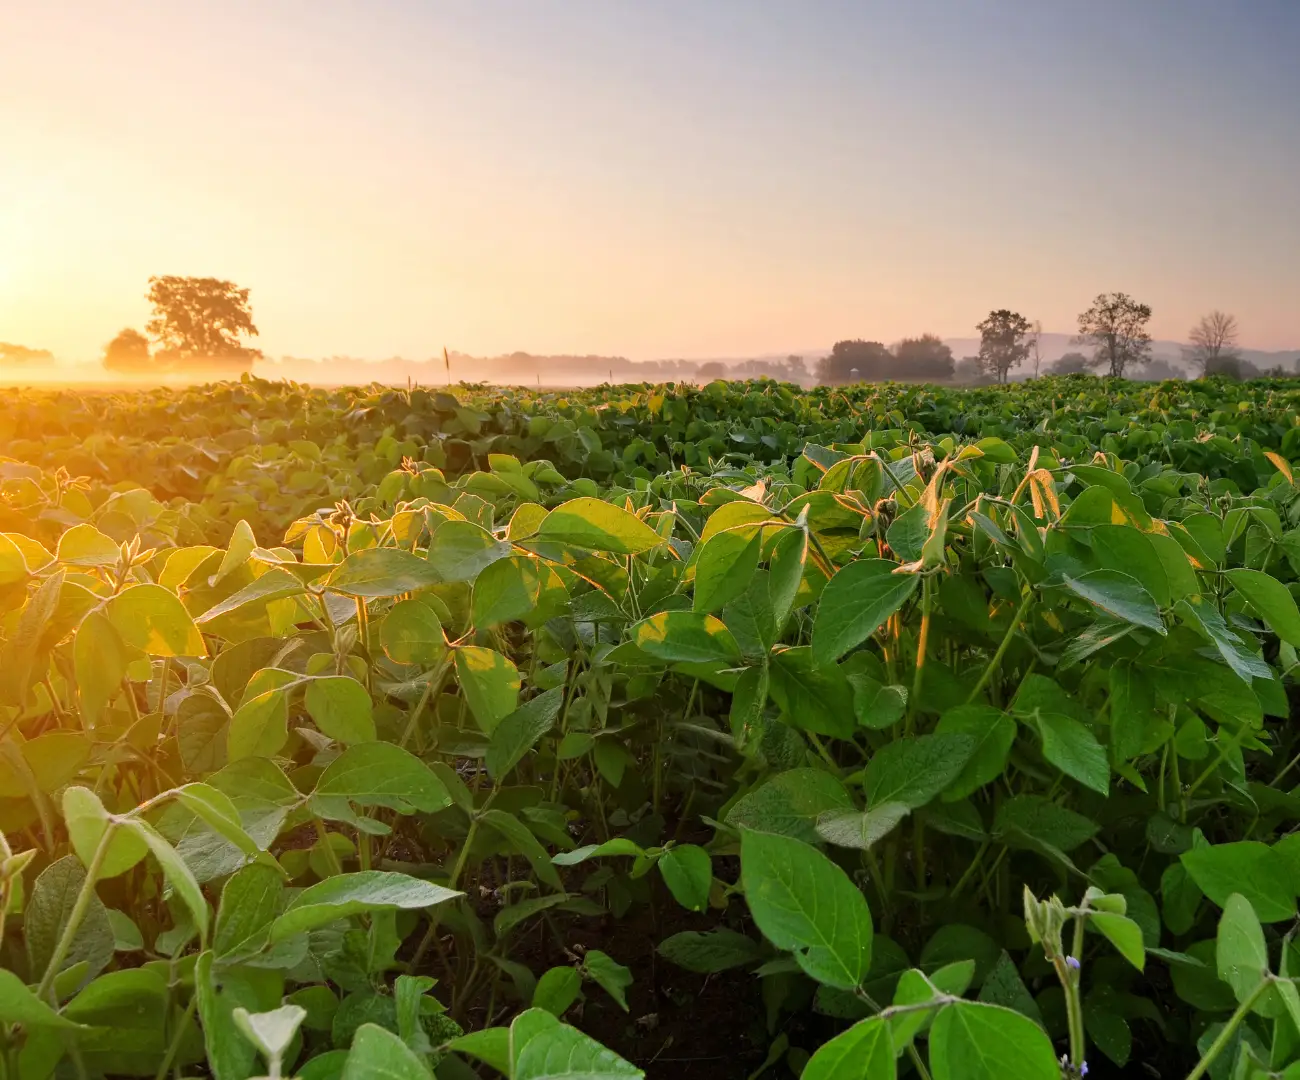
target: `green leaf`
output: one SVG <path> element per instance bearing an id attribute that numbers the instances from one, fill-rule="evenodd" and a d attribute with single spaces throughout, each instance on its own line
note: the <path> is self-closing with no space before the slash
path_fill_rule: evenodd
<path id="1" fill-rule="evenodd" d="M 945 1006 L 936 1019 L 929 1035 L 930 1063 L 933 1080 L 1059 1080 L 1060 1071 L 1052 1044 L 1043 1029 L 1020 1013 L 994 1005 L 964 1001 Z"/>
<path id="2" fill-rule="evenodd" d="M 973 752 L 961 771 L 943 792 L 944 801 L 953 801 L 964 798 L 1001 775 L 1005 767 L 1018 730 L 1015 721 L 1001 711 L 986 705 L 968 704 L 949 709 L 942 715 L 935 729 L 937 735 L 955 734 L 968 736 L 976 741 Z"/>
<path id="3" fill-rule="evenodd" d="M 77 629 L 73 647 L 75 672 L 81 711 L 87 728 L 93 727 L 99 721 L 105 707 L 119 691 L 130 662 L 128 648 L 106 615 L 93 610 L 86 615 Z"/>
<path id="4" fill-rule="evenodd" d="M 919 578 L 916 574 L 895 574 L 898 564 L 887 560 L 867 559 L 853 562 L 839 570 L 823 590 L 815 619 L 812 637 L 812 650 L 819 664 L 830 664 L 864 641 L 901 607 L 917 586 Z"/>
<path id="5" fill-rule="evenodd" d="M 864 812 L 853 809 L 831 810 L 820 815 L 817 820 L 816 831 L 819 837 L 829 843 L 842 847 L 853 848 L 866 851 L 892 832 L 913 809 L 903 802 L 887 801 Z"/>
<path id="6" fill-rule="evenodd" d="M 372 741 L 377 738 L 370 696 L 363 685 L 352 678 L 344 676 L 318 676 L 307 684 L 304 703 L 309 714 L 319 730 L 332 739 L 345 745 Z"/>
<path id="7" fill-rule="evenodd" d="M 197 624 L 208 624 L 221 616 L 253 604 L 259 605 L 264 609 L 268 602 L 305 594 L 306 588 L 294 574 L 282 569 L 272 568 L 242 588 L 206 610 L 195 620 Z"/>
<path id="8" fill-rule="evenodd" d="M 451 805 L 451 797 L 442 781 L 425 763 L 407 751 L 392 743 L 372 742 L 349 747 L 326 768 L 317 781 L 315 795 L 341 797 L 362 806 L 383 806 L 408 815 L 417 811 L 432 813 Z"/>
<path id="9" fill-rule="evenodd" d="M 562 1016 L 576 1001 L 581 993 L 581 976 L 575 968 L 566 966 L 549 968 L 538 980 L 532 999 L 530 1007 L 544 1009 L 558 1018 Z"/>
<path id="10" fill-rule="evenodd" d="M 851 739 L 857 728 L 853 688 L 843 670 L 836 664 L 818 665 L 809 646 L 780 649 L 772 654 L 769 670 L 769 690 L 773 701 L 780 707 L 787 723 L 799 729 L 842 739 Z"/>
<path id="11" fill-rule="evenodd" d="M 51 863 L 37 876 L 23 913 L 23 930 L 27 951 L 29 971 L 36 980 L 43 975 L 68 924 L 86 878 L 86 870 L 76 856 L 67 855 Z M 77 931 L 61 966 L 60 972 L 85 962 L 89 978 L 96 976 L 113 960 L 114 938 L 108 912 L 96 893 L 92 892 Z"/>
<path id="12" fill-rule="evenodd" d="M 1015 842 L 1017 835 L 1065 853 L 1072 851 L 1093 837 L 1099 830 L 1098 824 L 1085 816 L 1037 795 L 1020 795 L 1007 800 L 999 807 L 995 820 L 994 832 L 1010 846 L 1026 846 Z"/>
<path id="13" fill-rule="evenodd" d="M 772 614 L 777 632 L 783 627 L 796 602 L 800 585 L 804 577 L 809 547 L 809 535 L 805 528 L 790 528 L 782 531 L 773 545 L 769 562 L 768 589 Z"/>
<path id="14" fill-rule="evenodd" d="M 428 547 L 428 561 L 444 582 L 473 582 L 486 567 L 510 554 L 512 547 L 508 541 L 499 541 L 479 525 L 469 520 L 444 520 L 434 531 Z"/>
<path id="15" fill-rule="evenodd" d="M 1242 841 L 1192 849 L 1179 855 L 1181 863 L 1203 894 L 1223 908 L 1234 893 L 1239 894 L 1250 904 L 1261 922 L 1272 923 L 1288 920 L 1297 915 L 1296 890 L 1287 860 L 1280 852 L 1257 841 Z"/>
<path id="16" fill-rule="evenodd" d="M 236 1007 L 231 1014 L 235 1024 L 242 1034 L 269 1059 L 278 1060 L 284 1055 L 307 1014 L 305 1009 L 297 1005 L 289 1004 L 270 1011 L 252 1013 L 241 1007 Z"/>
<path id="17" fill-rule="evenodd" d="M 278 912 L 283 894 L 283 880 L 281 875 L 269 866 L 255 864 L 244 867 L 229 878 L 222 890 L 217 912 L 212 948 L 215 957 L 224 962 L 230 962 L 258 952 L 269 941 L 269 929 Z"/>
<path id="18" fill-rule="evenodd" d="M 274 668 L 265 668 L 256 673 L 247 685 L 242 702 L 231 719 L 227 736 L 227 757 L 232 762 L 251 757 L 270 758 L 279 753 L 288 741 L 288 687 L 299 679 L 293 672 Z"/>
<path id="19" fill-rule="evenodd" d="M 1063 576 L 1064 584 L 1073 592 L 1116 619 L 1154 631 L 1162 636 L 1167 633 L 1155 599 L 1134 577 L 1117 570 L 1102 569 L 1088 572 L 1077 577 Z"/>
<path id="20" fill-rule="evenodd" d="M 748 906 L 760 930 L 776 947 L 793 952 L 797 962 L 809 976 L 829 986 L 850 991 L 861 984 L 870 968 L 873 928 L 868 903 L 843 870 L 815 848 L 791 838 L 744 830 L 741 841 L 741 876 Z"/>
<path id="21" fill-rule="evenodd" d="M 554 724 L 564 700 L 564 687 L 557 687 L 533 698 L 499 723 L 488 745 L 485 763 L 489 774 L 495 782 L 500 783 L 509 775 L 529 751 Z"/>
<path id="22" fill-rule="evenodd" d="M 520 674 L 512 662 L 492 649 L 474 646 L 463 646 L 456 649 L 454 655 L 457 679 L 466 702 L 483 732 L 491 736 L 499 723 L 517 708 L 521 681 Z"/>
<path id="23" fill-rule="evenodd" d="M 884 745 L 873 755 L 864 772 L 863 786 L 869 808 L 887 803 L 900 803 L 913 810 L 925 805 L 947 789 L 963 772 L 978 746 L 976 739 L 968 734 L 931 734 L 909 739 L 896 739 Z"/>
<path id="24" fill-rule="evenodd" d="M 548 854 L 531 830 L 514 815 L 498 809 L 488 809 L 479 813 L 479 820 L 494 830 L 507 840 L 514 852 L 525 857 L 540 880 L 554 890 L 563 891 L 564 885 Z"/>
<path id="25" fill-rule="evenodd" d="M 408 910 L 432 907 L 464 894 L 400 873 L 374 870 L 333 876 L 305 889 L 296 896 L 271 926 L 270 937 L 272 941 L 282 940 L 292 934 L 308 931 L 354 914 L 394 908 Z"/>
<path id="26" fill-rule="evenodd" d="M 589 949 L 583 957 L 582 972 L 604 989 L 616 1002 L 625 1013 L 630 1010 L 626 998 L 626 991 L 633 983 L 634 979 L 629 969 L 613 960 L 609 955 L 600 950 Z"/>
<path id="27" fill-rule="evenodd" d="M 1149 535 L 1130 525 L 1101 524 L 1093 527 L 1089 531 L 1093 556 L 1103 569 L 1120 571 L 1136 579 L 1151 596 L 1159 608 L 1169 607 L 1172 599 L 1169 579 L 1163 561 Z"/>
<path id="28" fill-rule="evenodd" d="M 714 616 L 692 611 L 665 611 L 637 623 L 629 629 L 629 636 L 643 652 L 659 660 L 671 663 L 740 663 L 742 656 L 735 639 L 722 621 Z"/>
<path id="29" fill-rule="evenodd" d="M 855 673 L 848 676 L 854 698 L 854 711 L 859 725 L 876 730 L 882 730 L 891 727 L 905 716 L 908 693 L 903 686 L 885 685 L 865 674 Z"/>
<path id="30" fill-rule="evenodd" d="M 725 927 L 718 927 L 708 932 L 684 931 L 674 934 L 660 942 L 656 952 L 673 964 L 698 974 L 711 974 L 757 963 L 762 957 L 760 946 L 752 938 Z"/>
<path id="31" fill-rule="evenodd" d="M 400 601 L 390 610 L 380 625 L 380 641 L 385 654 L 396 663 L 415 665 L 427 670 L 437 665 L 446 656 L 447 644 L 440 618 L 434 608 L 419 597 Z"/>
<path id="32" fill-rule="evenodd" d="M 510 1040 L 509 1028 L 495 1027 L 480 1030 L 456 1037 L 448 1045 L 449 1049 L 478 1058 L 504 1076 L 511 1077 Z"/>
<path id="33" fill-rule="evenodd" d="M 924 545 L 929 534 L 929 512 L 922 504 L 918 503 L 900 514 L 890 524 L 886 532 L 886 540 L 892 552 L 907 563 L 921 559 Z"/>
<path id="34" fill-rule="evenodd" d="M 423 1060 L 403 1042 L 398 1035 L 374 1023 L 364 1023 L 357 1030 L 339 1080 L 433 1080 L 433 1074 Z"/>
<path id="35" fill-rule="evenodd" d="M 1238 1002 L 1243 1002 L 1269 973 L 1268 951 L 1260 921 L 1248 900 L 1239 893 L 1232 893 L 1224 904 L 1217 934 L 1215 956 L 1219 977 L 1231 986 Z"/>
<path id="36" fill-rule="evenodd" d="M 531 555 L 516 555 L 496 561 L 482 571 L 474 582 L 472 600 L 472 616 L 475 627 L 481 630 L 503 623 L 524 620 L 545 619 L 545 610 L 539 615 L 539 609 L 550 608 L 557 613 L 562 610 L 567 593 L 555 570 L 548 564 Z"/>
<path id="37" fill-rule="evenodd" d="M 1145 950 L 1142 932 L 1137 923 L 1121 914 L 1097 911 L 1088 916 L 1088 924 L 1103 934 L 1116 948 L 1124 958 L 1140 971 L 1144 970 L 1145 960 Z"/>
<path id="38" fill-rule="evenodd" d="M 1175 608 L 1194 628 L 1212 642 L 1227 665 L 1248 685 L 1254 678 L 1273 679 L 1272 672 L 1265 662 L 1246 648 L 1241 638 L 1228 628 L 1227 624 L 1212 603 L 1197 595 L 1193 595 L 1180 600 Z"/>
<path id="39" fill-rule="evenodd" d="M 1011 1008 L 1041 1025 L 1041 1015 L 1037 1003 L 1024 982 L 1016 966 L 1004 949 L 999 958 L 985 979 L 980 989 L 979 1001 Z"/>
<path id="40" fill-rule="evenodd" d="M 552 510 L 542 522 L 538 530 L 538 539 L 567 544 L 577 547 L 623 555 L 634 555 L 662 545 L 666 542 L 655 530 L 628 511 L 596 498 L 582 497 L 567 502 Z"/>
<path id="41" fill-rule="evenodd" d="M 186 905 L 202 939 L 206 937 L 209 921 L 209 909 L 193 873 L 174 847 L 163 838 L 152 825 L 141 819 L 131 819 L 122 823 L 120 827 L 136 834 L 147 846 L 162 870 L 167 880 Z"/>
<path id="42" fill-rule="evenodd" d="M 897 1074 L 894 1047 L 888 1023 L 876 1016 L 859 1022 L 849 1029 L 820 1046 L 804 1068 L 800 1080 L 894 1080 Z"/>
<path id="43" fill-rule="evenodd" d="M 536 915 L 566 903 L 572 899 L 571 895 L 563 891 L 529 898 L 502 907 L 493 918 L 493 929 L 498 939 L 502 939 L 516 927 Z"/>
<path id="44" fill-rule="evenodd" d="M 583 1033 L 563 1023 L 544 1009 L 531 1008 L 518 1015 L 511 1025 L 509 1039 L 509 1080 L 633 1080 L 644 1076 L 643 1072 Z"/>
<path id="45" fill-rule="evenodd" d="M 1087 727 L 1079 721 L 1059 713 L 1037 712 L 1036 719 L 1042 742 L 1043 757 L 1063 772 L 1087 787 L 1103 795 L 1109 794 L 1110 768 L 1105 749 Z"/>
<path id="46" fill-rule="evenodd" d="M 571 851 L 558 853 L 552 856 L 552 862 L 556 865 L 566 866 L 578 864 L 592 858 L 614 856 L 622 856 L 645 857 L 645 849 L 631 840 L 621 837 L 615 837 L 602 843 L 582 846 Z"/>
<path id="47" fill-rule="evenodd" d="M 182 786 L 176 792 L 177 801 L 201 819 L 213 830 L 248 856 L 256 858 L 263 850 L 244 829 L 239 812 L 226 794 L 206 783 L 197 782 Z"/>
<path id="48" fill-rule="evenodd" d="M 65 565 L 91 568 L 96 567 L 108 568 L 117 566 L 121 558 L 121 546 L 94 526 L 83 522 L 67 529 L 60 537 L 55 558 Z"/>
<path id="49" fill-rule="evenodd" d="M 85 787 L 71 786 L 64 791 L 62 802 L 63 816 L 73 848 L 85 867 L 90 868 L 103 835 L 113 822 L 97 795 Z M 119 875 L 134 866 L 147 855 L 148 847 L 139 836 L 117 825 L 113 825 L 113 833 L 108 842 L 107 852 L 100 865 L 97 881 L 106 880 Z"/>
<path id="50" fill-rule="evenodd" d="M 169 995 L 166 981 L 160 972 L 146 967 L 108 972 L 88 984 L 63 1008 L 64 1017 L 93 1029 L 77 1034 L 77 1046 L 83 1065 L 91 1075 L 146 1076 L 155 1073 L 167 1043 L 166 1032 L 158 1020 L 169 1008 Z"/>
<path id="51" fill-rule="evenodd" d="M 158 584 L 139 584 L 127 588 L 107 602 L 105 610 L 109 621 L 125 644 L 156 657 L 202 657 L 207 655 L 203 639 L 196 625 L 177 596 Z"/>
<path id="52" fill-rule="evenodd" d="M 1300 647 L 1300 609 L 1285 585 L 1269 575 L 1260 571 L 1243 568 L 1235 568 L 1227 570 L 1225 575 L 1237 591 L 1259 614 L 1275 634 L 1283 641 L 1295 647 Z"/>
<path id="53" fill-rule="evenodd" d="M 708 852 L 696 845 L 684 844 L 671 847 L 659 858 L 658 867 L 666 885 L 678 903 L 689 910 L 699 912 L 706 910 L 713 879 L 712 862 Z"/>
<path id="54" fill-rule="evenodd" d="M 393 597 L 430 588 L 442 580 L 436 568 L 426 560 L 406 550 L 397 548 L 366 548 L 352 553 L 323 579 L 323 584 L 331 590 L 345 596 L 366 598 Z"/>
<path id="55" fill-rule="evenodd" d="M 718 532 L 700 545 L 696 558 L 693 598 L 693 610 L 700 613 L 715 612 L 744 593 L 759 563 L 762 545 L 763 529 L 753 526 L 745 526 L 740 528 Z"/>
<path id="56" fill-rule="evenodd" d="M 841 781 L 824 770 L 808 768 L 796 768 L 777 774 L 736 801 L 726 815 L 726 823 L 736 829 L 744 828 L 787 836 L 813 844 L 820 842 L 816 825 L 821 815 L 829 811 L 853 810 L 851 800 Z"/>
<path id="57" fill-rule="evenodd" d="M 77 1024 L 61 1016 L 43 1002 L 11 971 L 0 967 L 0 1024 L 20 1024 L 30 1028 L 41 1028 L 76 1029 Z"/>

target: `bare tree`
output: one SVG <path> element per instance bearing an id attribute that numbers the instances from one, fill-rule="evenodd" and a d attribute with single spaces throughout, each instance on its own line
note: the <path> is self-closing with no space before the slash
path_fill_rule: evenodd
<path id="1" fill-rule="evenodd" d="M 1189 332 L 1191 347 L 1185 353 L 1187 360 L 1207 374 L 1213 373 L 1228 361 L 1237 359 L 1238 333 L 1238 324 L 1235 316 L 1216 310 L 1202 317 Z"/>
<path id="2" fill-rule="evenodd" d="M 1090 308 L 1078 316 L 1078 335 L 1074 340 L 1074 344 L 1088 344 L 1095 347 L 1092 366 L 1102 368 L 1111 376 L 1122 377 L 1130 366 L 1148 363 L 1150 359 L 1151 337 L 1146 328 L 1152 314 L 1150 306 L 1138 303 L 1125 293 L 1099 294 Z"/>
<path id="3" fill-rule="evenodd" d="M 1029 349 L 1029 357 L 1033 363 L 1033 377 L 1038 379 L 1041 360 L 1040 341 L 1042 333 L 1042 321 L 1035 319 L 1032 324 L 1030 335 L 1027 342 Z"/>

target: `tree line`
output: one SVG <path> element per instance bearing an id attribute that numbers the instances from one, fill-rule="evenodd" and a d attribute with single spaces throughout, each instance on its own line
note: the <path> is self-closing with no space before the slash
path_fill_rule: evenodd
<path id="1" fill-rule="evenodd" d="M 539 361 L 568 361 L 593 370 L 608 365 L 611 382 L 615 373 L 637 380 L 655 374 L 661 378 L 740 379 L 766 377 L 802 384 L 814 382 L 833 385 L 886 380 L 984 382 L 1007 383 L 1015 371 L 1031 366 L 1031 376 L 1094 372 L 1122 378 L 1146 367 L 1154 377 L 1178 377 L 1178 370 L 1160 358 L 1153 361 L 1148 327 L 1153 309 L 1122 292 L 1100 294 L 1079 317 L 1073 343 L 1086 351 L 1068 352 L 1043 369 L 1040 352 L 1041 324 L 1007 308 L 995 309 L 975 327 L 981 337 L 978 354 L 958 359 L 936 334 L 905 338 L 888 348 L 881 342 L 850 338 L 836 343 L 828 355 L 816 361 L 811 372 L 802 356 L 697 364 L 683 360 L 635 364 L 622 358 L 582 357 L 540 358 L 520 353 L 500 358 L 508 378 L 515 367 L 539 374 Z M 244 342 L 257 335 L 248 290 L 224 279 L 167 275 L 150 278 L 147 295 L 153 312 L 143 331 L 123 328 L 105 347 L 102 363 L 111 372 L 134 373 L 204 369 L 230 372 L 248 370 L 263 353 Z M 1238 321 L 1233 315 L 1217 310 L 1203 316 L 1189 332 L 1183 358 L 1197 374 L 1236 377 L 1287 374 L 1280 369 L 1262 373 L 1240 355 Z M 0 343 L 0 364 L 52 358 L 48 352 Z"/>
<path id="2" fill-rule="evenodd" d="M 1123 292 L 1101 293 L 1078 318 L 1077 333 L 1071 342 L 1090 351 L 1068 352 L 1042 371 L 1040 350 L 1041 322 L 1032 322 L 1022 314 L 1005 308 L 993 310 L 976 328 L 980 335 L 979 354 L 957 360 L 942 340 L 932 333 L 904 340 L 889 348 L 879 342 L 856 339 L 837 342 L 830 354 L 815 363 L 816 381 L 830 385 L 887 380 L 984 382 L 1007 383 L 1013 371 L 1032 364 L 1032 375 L 1097 372 L 1114 377 L 1134 376 L 1140 368 L 1160 366 L 1165 377 L 1177 377 L 1177 371 L 1165 361 L 1151 358 L 1152 339 L 1148 329 L 1153 309 Z M 1189 332 L 1189 343 L 1182 356 L 1200 376 L 1223 375 L 1240 378 L 1263 374 L 1286 375 L 1280 368 L 1263 373 L 1241 357 L 1239 350 L 1239 327 L 1234 315 L 1216 310 L 1202 317 Z"/>

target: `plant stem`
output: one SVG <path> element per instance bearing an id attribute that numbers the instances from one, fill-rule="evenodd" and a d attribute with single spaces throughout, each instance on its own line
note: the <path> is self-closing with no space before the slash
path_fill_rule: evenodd
<path id="1" fill-rule="evenodd" d="M 1081 967 L 1070 968 L 1066 966 L 1064 979 L 1069 1021 L 1071 1049 L 1071 1060 L 1077 1072 L 1081 1072 L 1082 1067 L 1086 1059 L 1086 1035 L 1080 991 Z M 1080 914 L 1074 918 L 1074 940 L 1071 954 L 1075 959 L 1077 964 L 1081 964 L 1081 954 L 1083 950 L 1086 915 Z"/>
<path id="2" fill-rule="evenodd" d="M 925 576 L 922 580 L 921 619 L 919 631 L 914 678 L 908 700 L 905 734 L 912 735 L 915 713 L 921 691 L 931 618 L 932 579 Z"/>
<path id="3" fill-rule="evenodd" d="M 1265 975 L 1250 994 L 1237 1008 L 1194 1069 L 1188 1075 L 1186 1080 L 1197 1080 L 1204 1075 L 1210 1066 L 1231 1040 L 1236 1030 L 1253 1009 L 1259 1000 L 1272 984 L 1273 976 Z"/>
<path id="4" fill-rule="evenodd" d="M 449 889 L 455 889 L 466 864 L 469 852 L 477 832 L 480 818 L 476 812 L 471 816 L 468 830 L 447 885 Z M 439 921 L 438 913 L 436 909 L 430 913 L 430 923 L 416 950 L 408 967 L 409 971 L 417 971 L 421 962 L 436 937 Z M 494 786 L 480 811 L 487 809 L 495 797 L 499 788 Z"/>
<path id="5" fill-rule="evenodd" d="M 178 1024 L 159 1068 L 155 1076 L 155 1080 L 166 1080 L 166 1076 L 174 1061 L 187 1032 L 187 1026 L 196 1011 L 198 1001 L 197 992 L 191 995 L 190 1001 L 183 1016 Z"/>
<path id="6" fill-rule="evenodd" d="M 323 856 L 332 876 L 337 876 L 343 873 L 341 864 L 331 842 L 324 822 L 320 817 L 316 817 L 314 821 L 317 837 L 317 841 L 323 848 Z"/>
<path id="7" fill-rule="evenodd" d="M 989 845 L 990 841 L 986 838 L 982 841 L 975 855 L 949 894 L 950 900 L 958 897 L 975 872 L 979 868 L 980 862 Z"/>
<path id="8" fill-rule="evenodd" d="M 973 703 L 983 691 L 998 669 L 1020 623 L 1027 614 L 1035 599 L 1035 594 L 1031 589 L 1022 600 L 997 650 L 982 674 L 980 679 L 967 699 L 967 704 Z"/>
<path id="9" fill-rule="evenodd" d="M 50 994 L 54 980 L 75 939 L 95 894 L 95 885 L 117 827 L 116 822 L 110 821 L 102 834 L 64 930 L 47 965 L 37 991 L 37 996 L 43 1000 Z"/>

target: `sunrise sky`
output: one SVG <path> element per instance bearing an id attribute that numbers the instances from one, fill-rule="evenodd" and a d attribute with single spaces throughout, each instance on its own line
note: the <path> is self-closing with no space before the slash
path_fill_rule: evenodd
<path id="1" fill-rule="evenodd" d="M 1181 339 L 1200 313 L 1218 306 L 1239 316 L 1245 346 L 1300 348 L 1300 4 L 1295 0 L 846 0 L 839 2 L 736 0 L 535 0 L 451 2 L 11 0 L 0 4 L 0 340 L 53 350 L 64 360 L 90 360 L 122 326 L 143 326 L 147 277 L 164 273 L 225 276 L 249 288 L 267 354 L 426 357 L 440 350 L 616 353 L 635 358 L 740 356 L 803 350 L 855 335 L 887 341 L 922 331 L 966 337 L 991 307 L 1009 306 L 1064 332 L 1098 291 L 1126 290 L 1155 308 L 1154 336 Z"/>

